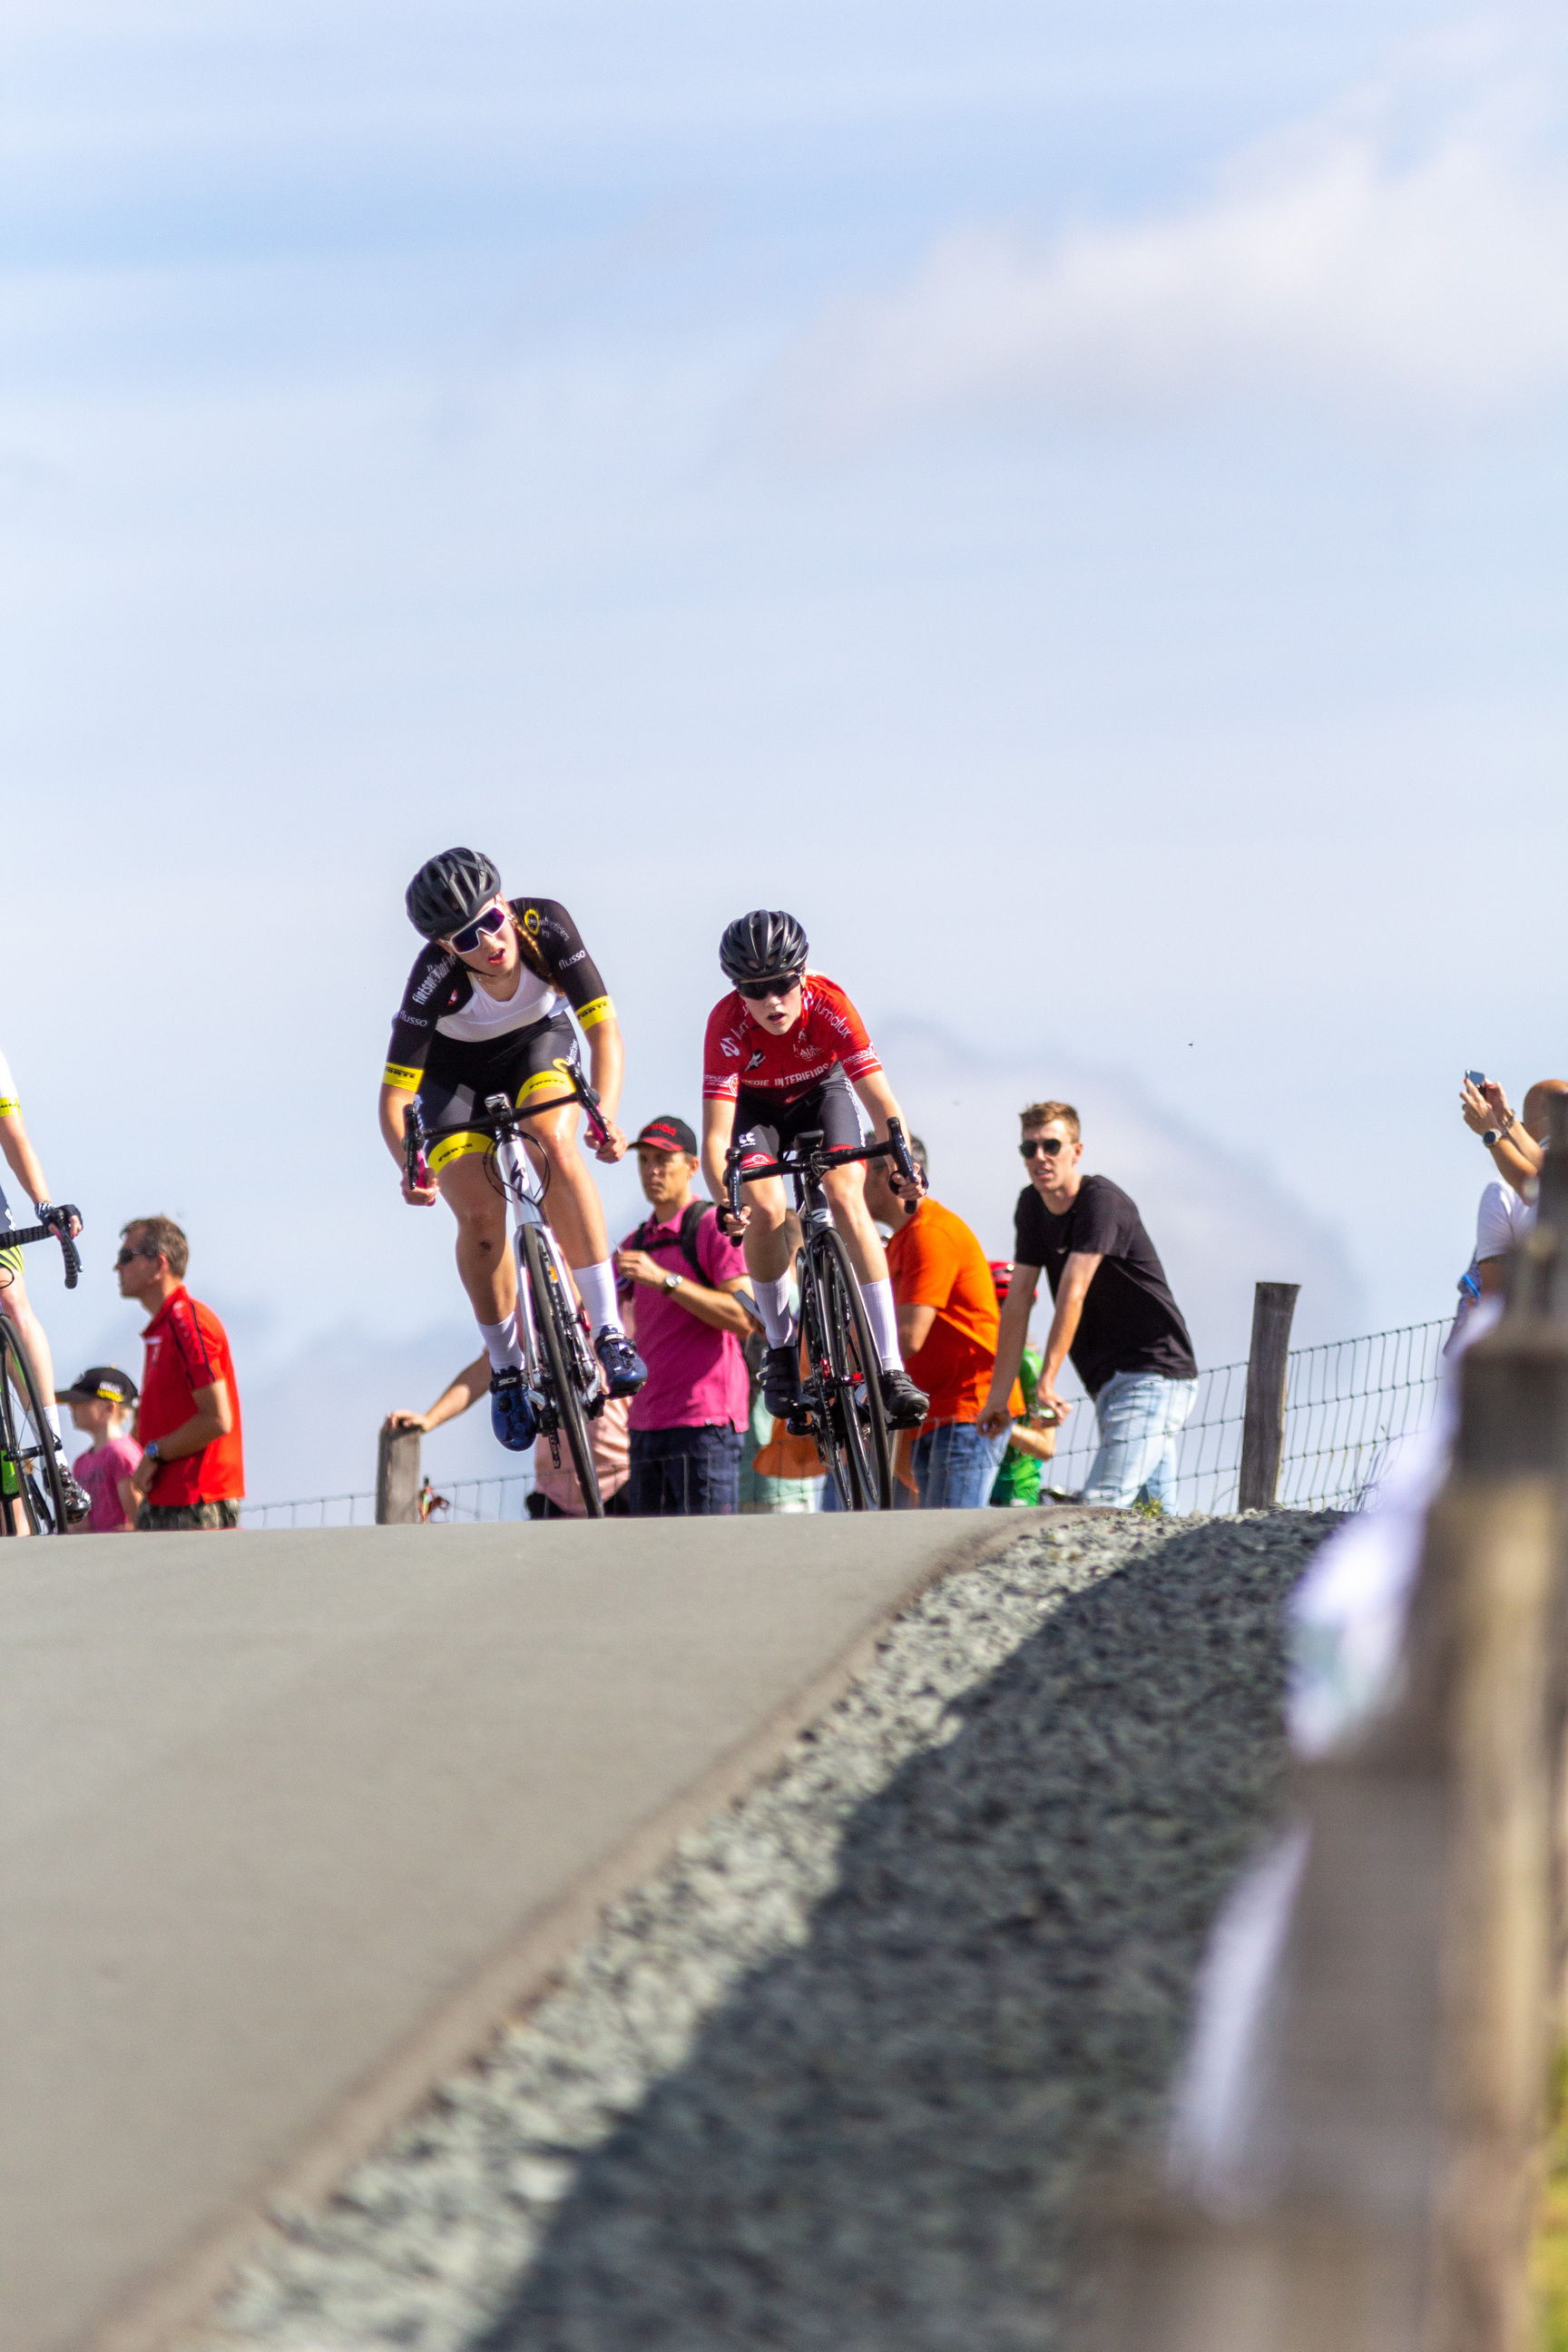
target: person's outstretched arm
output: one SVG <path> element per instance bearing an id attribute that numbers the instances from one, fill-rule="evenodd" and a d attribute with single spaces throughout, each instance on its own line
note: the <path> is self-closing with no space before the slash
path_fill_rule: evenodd
<path id="1" fill-rule="evenodd" d="M 423 1415 L 398 1409 L 388 1413 L 383 1427 L 389 1433 L 418 1432 L 425 1434 L 469 1409 L 489 1389 L 491 1371 L 488 1357 L 483 1351 L 451 1381 L 431 1407 Z"/>

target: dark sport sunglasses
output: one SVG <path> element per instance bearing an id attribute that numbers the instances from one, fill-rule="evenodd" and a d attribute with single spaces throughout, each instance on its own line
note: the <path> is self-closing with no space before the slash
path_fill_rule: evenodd
<path id="1" fill-rule="evenodd" d="M 1062 1139 L 1030 1139 L 1020 1143 L 1018 1150 L 1026 1161 L 1032 1161 L 1037 1154 L 1055 1156 L 1064 1148 Z"/>
<path id="2" fill-rule="evenodd" d="M 787 977 L 750 984 L 737 984 L 738 992 L 744 1000 L 762 1001 L 773 996 L 785 996 L 799 985 L 802 975 L 797 973 Z"/>
<path id="3" fill-rule="evenodd" d="M 509 909 L 503 905 L 495 905 L 461 929 L 450 935 L 450 945 L 459 955 L 473 951 L 479 943 L 481 937 L 494 937 L 503 929 L 509 919 Z"/>

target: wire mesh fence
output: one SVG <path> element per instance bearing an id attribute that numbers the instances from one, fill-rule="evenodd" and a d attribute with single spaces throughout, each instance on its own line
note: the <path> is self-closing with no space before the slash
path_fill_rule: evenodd
<path id="1" fill-rule="evenodd" d="M 1286 1425 L 1278 1501 L 1290 1509 L 1361 1508 L 1376 1490 L 1405 1439 L 1425 1425 L 1435 1406 L 1443 1343 L 1452 1325 L 1447 1318 L 1292 1350 L 1288 1360 Z M 1236 1509 L 1243 1434 L 1247 1367 L 1243 1360 L 1200 1371 L 1194 1405 L 1178 1443 L 1173 1509 L 1179 1512 L 1227 1513 Z M 426 1484 L 421 1499 L 427 1523 L 455 1525 L 522 1520 L 533 1479 L 531 1473 Z M 242 1507 L 241 1525 L 255 1529 L 361 1526 L 374 1522 L 374 1494 L 363 1492 Z M 1098 1440 L 1092 1405 L 1082 1398 L 1059 1434 L 1057 1454 L 1047 1470 L 1047 1483 L 1057 1493 L 1077 1494 L 1087 1483 Z"/>
<path id="2" fill-rule="evenodd" d="M 531 1472 L 487 1478 L 434 1482 L 426 1478 L 420 1498 L 424 1520 L 430 1526 L 520 1521 L 527 1517 L 526 1498 L 535 1485 Z M 374 1525 L 376 1501 L 372 1489 L 354 1493 L 241 1506 L 241 1527 L 270 1530 Z"/>
<path id="3" fill-rule="evenodd" d="M 1292 1350 L 1288 1362 L 1285 1438 L 1279 1492 L 1281 1506 L 1300 1509 L 1361 1507 L 1376 1489 L 1404 1439 L 1426 1424 L 1435 1405 L 1443 1342 L 1452 1325 L 1449 1318 Z M 1226 1514 L 1237 1507 L 1248 1366 L 1243 1360 L 1200 1372 L 1196 1400 L 1178 1444 L 1174 1510 Z M 1057 1492 L 1078 1493 L 1088 1480 L 1098 1441 L 1092 1404 L 1081 1402 L 1062 1431 L 1047 1478 Z"/>

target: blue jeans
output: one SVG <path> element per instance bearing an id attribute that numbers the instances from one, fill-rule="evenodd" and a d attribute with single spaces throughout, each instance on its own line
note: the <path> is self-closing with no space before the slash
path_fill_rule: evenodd
<path id="1" fill-rule="evenodd" d="M 1125 1506 L 1141 1499 L 1153 1500 L 1168 1510 L 1173 1507 L 1178 1438 L 1192 1411 L 1197 1394 L 1197 1380 L 1175 1380 L 1151 1373 L 1116 1373 L 1099 1391 L 1094 1402 L 1100 1443 L 1080 1497 L 1083 1502 Z"/>
<path id="2" fill-rule="evenodd" d="M 740 1471 L 744 1444 L 744 1433 L 724 1423 L 630 1432 L 629 1514 L 633 1516 L 732 1515 L 738 1513 Z"/>
<path id="3" fill-rule="evenodd" d="M 922 1509 L 978 1508 L 987 1506 L 996 1473 L 1010 1440 L 1007 1428 L 993 1438 L 982 1433 L 977 1423 L 951 1423 L 921 1433 L 914 1443 L 912 1465 Z"/>

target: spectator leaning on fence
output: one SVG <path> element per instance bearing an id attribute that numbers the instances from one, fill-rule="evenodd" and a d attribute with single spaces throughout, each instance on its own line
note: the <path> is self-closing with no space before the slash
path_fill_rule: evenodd
<path id="1" fill-rule="evenodd" d="M 1079 1117 L 1070 1104 L 1053 1100 L 1028 1106 L 1021 1114 L 1023 1154 L 1031 1177 L 1016 1207 L 1015 1271 L 1002 1314 L 994 1371 L 980 1425 L 994 1434 L 1010 1426 L 1011 1399 L 1040 1271 L 1045 1270 L 1056 1307 L 1038 1383 L 1038 1406 L 1061 1419 L 1072 1409 L 1056 1389 L 1068 1358 L 1094 1403 L 1100 1441 L 1081 1500 L 1123 1506 L 1142 1498 L 1168 1507 L 1173 1498 L 1177 1441 L 1196 1398 L 1196 1369 L 1187 1331 L 1134 1202 L 1107 1176 L 1083 1174 Z"/>
<path id="2" fill-rule="evenodd" d="M 226 1335 L 216 1315 L 184 1288 L 189 1247 L 184 1232 L 166 1215 L 134 1219 L 122 1228 L 122 1246 L 116 1263 L 121 1296 L 135 1302 L 152 1317 L 142 1331 L 145 1357 L 136 1433 L 145 1451 L 128 1485 L 136 1507 L 138 1531 L 230 1529 L 237 1527 L 244 1486 L 240 1405 Z"/>
<path id="3" fill-rule="evenodd" d="M 648 1373 L 631 1410 L 631 1515 L 734 1514 L 739 1509 L 739 1474 L 750 1414 L 750 1381 L 742 1346 L 753 1324 L 741 1297 L 751 1299 L 750 1283 L 741 1247 L 720 1233 L 713 1205 L 692 1192 L 700 1166 L 694 1130 L 677 1116 L 663 1116 L 647 1123 L 635 1139 L 640 1181 L 653 1213 L 623 1241 L 616 1259 L 621 1291 L 635 1304 L 636 1344 Z"/>
<path id="4" fill-rule="evenodd" d="M 610 1398 L 588 1425 L 595 1479 L 606 1516 L 627 1516 L 628 1442 L 626 1398 Z M 453 1379 L 424 1414 L 399 1409 L 388 1413 L 383 1426 L 390 1435 L 426 1433 L 465 1412 L 489 1391 L 492 1372 L 489 1354 L 483 1350 Z M 538 1518 L 574 1518 L 586 1517 L 582 1492 L 566 1447 L 557 1466 L 547 1441 L 541 1438 L 533 1448 L 533 1487 L 527 1499 L 528 1516 Z"/>
<path id="5" fill-rule="evenodd" d="M 983 1248 L 969 1226 L 931 1194 L 908 1203 L 890 1188 L 886 1160 L 868 1162 L 865 1196 L 873 1219 L 890 1229 L 887 1251 L 903 1360 L 911 1380 L 929 1398 L 929 1411 L 914 1443 L 912 1466 L 921 1508 L 985 1507 L 1010 1438 L 1012 1413 L 999 1432 L 983 1433 L 977 1421 L 991 1388 L 998 1333 L 998 1312 L 994 1279 Z M 910 1148 L 923 1174 L 927 1172 L 924 1146 L 911 1138 Z M 1022 1391 L 1014 1386 L 1011 1402 L 1020 1416 L 1025 1409 Z"/>

